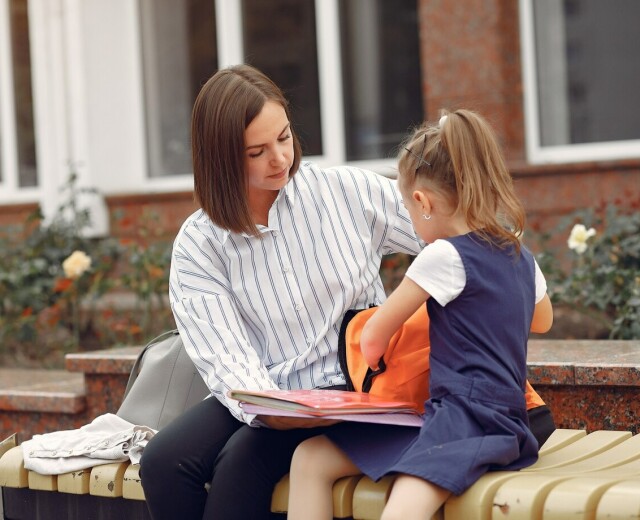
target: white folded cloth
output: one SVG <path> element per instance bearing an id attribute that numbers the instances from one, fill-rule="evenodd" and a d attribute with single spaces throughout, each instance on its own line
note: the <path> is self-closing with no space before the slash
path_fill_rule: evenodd
<path id="1" fill-rule="evenodd" d="M 133 463 L 139 463 L 143 449 L 157 431 L 145 426 L 134 425 L 113 414 L 104 414 L 96 418 L 89 424 L 75 430 L 65 430 L 39 435 L 34 435 L 32 439 L 21 443 L 25 468 L 44 475 L 60 474 L 87 468 L 102 464 L 129 460 Z"/>

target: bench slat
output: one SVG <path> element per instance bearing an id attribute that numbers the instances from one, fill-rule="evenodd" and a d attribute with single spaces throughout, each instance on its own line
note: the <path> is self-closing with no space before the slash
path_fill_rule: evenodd
<path id="1" fill-rule="evenodd" d="M 353 498 L 356 487 L 362 477 L 362 475 L 340 478 L 334 483 L 333 490 L 333 518 L 351 518 L 353 515 Z M 271 502 L 271 513 L 286 513 L 288 509 L 289 486 L 290 486 L 289 474 L 286 474 L 275 486 Z"/>
<path id="2" fill-rule="evenodd" d="M 353 517 L 358 520 L 378 520 L 387 501 L 394 481 L 396 476 L 386 476 L 375 482 L 367 477 L 363 477 L 358 483 L 355 489 L 353 497 Z"/>
<path id="3" fill-rule="evenodd" d="M 627 520 L 640 517 L 640 479 L 638 480 L 630 480 L 621 482 L 614 485 L 604 492 L 598 504 L 595 516 L 596 520 Z"/>
<path id="4" fill-rule="evenodd" d="M 582 460 L 546 470 L 551 473 L 564 474 L 581 474 L 587 472 L 601 472 L 611 469 L 617 472 L 620 467 L 626 467 L 628 471 L 634 471 L 640 464 L 640 435 L 636 435 L 602 452 Z"/>
<path id="5" fill-rule="evenodd" d="M 122 497 L 123 478 L 124 473 L 129 465 L 126 461 L 119 463 L 109 463 L 93 467 L 90 476 L 90 495 L 108 497 Z"/>
<path id="6" fill-rule="evenodd" d="M 16 446 L 9 449 L 0 459 L 0 487 L 23 488 L 28 487 L 28 472 L 24 467 L 23 453 L 21 446 Z"/>
<path id="7" fill-rule="evenodd" d="M 609 449 L 619 443 L 631 437 L 631 433 L 627 431 L 603 431 L 593 432 L 579 439 L 565 447 L 543 456 L 539 457 L 538 461 L 532 465 L 521 470 L 522 472 L 538 471 L 557 467 L 580 461 Z"/>
<path id="8" fill-rule="evenodd" d="M 57 475 L 42 475 L 33 471 L 28 471 L 28 486 L 30 489 L 48 491 L 58 491 L 58 479 Z"/>
<path id="9" fill-rule="evenodd" d="M 58 491 L 60 492 L 74 494 L 89 494 L 89 487 L 91 468 L 65 473 L 58 476 Z"/>
<path id="10" fill-rule="evenodd" d="M 560 483 L 549 492 L 544 504 L 544 520 L 565 520 L 569 517 L 573 520 L 591 520 L 602 496 L 610 487 L 617 483 L 620 479 L 610 478 L 611 479 L 601 478 L 584 477 L 582 478 L 572 478 Z"/>
<path id="11" fill-rule="evenodd" d="M 139 474 L 140 468 L 140 464 L 130 464 L 125 471 L 123 477 L 123 481 L 122 496 L 127 499 L 141 500 L 145 500 L 144 492 L 141 483 L 141 479 Z"/>
<path id="12" fill-rule="evenodd" d="M 539 456 L 546 455 L 566 446 L 585 436 L 587 432 L 584 430 L 570 429 L 556 429 L 539 450 Z"/>

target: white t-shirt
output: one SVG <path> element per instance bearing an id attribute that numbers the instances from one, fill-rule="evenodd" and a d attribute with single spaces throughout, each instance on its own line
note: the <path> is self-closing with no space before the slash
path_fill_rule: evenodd
<path id="1" fill-rule="evenodd" d="M 449 241 L 439 239 L 424 248 L 414 260 L 407 270 L 406 276 L 416 283 L 432 296 L 441 306 L 445 306 L 460 295 L 466 284 L 466 273 L 459 253 Z M 547 289 L 546 280 L 534 258 L 535 270 L 535 290 L 536 294 L 535 303 L 539 302 L 545 296 Z"/>

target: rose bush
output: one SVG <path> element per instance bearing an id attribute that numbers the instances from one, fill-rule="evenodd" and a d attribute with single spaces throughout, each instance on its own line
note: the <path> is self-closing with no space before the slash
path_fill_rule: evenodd
<path id="1" fill-rule="evenodd" d="M 166 302 L 170 244 L 157 242 L 147 248 L 144 244 L 145 225 L 135 224 L 142 240 L 123 243 L 113 238 L 86 238 L 84 231 L 91 223 L 88 210 L 78 208 L 77 199 L 82 190 L 76 187 L 76 179 L 73 174 L 63 189 L 65 199 L 50 222 L 45 224 L 39 211 L 32 214 L 24 227 L 0 228 L 0 322 L 0 366 L 62 366 L 65 353 L 71 350 L 106 348 L 120 344 L 142 343 L 161 332 L 175 326 Z M 152 285 L 143 281 L 152 279 Z"/>
<path id="2" fill-rule="evenodd" d="M 609 204 L 594 208 L 577 211 L 562 221 L 558 229 L 545 235 L 543 241 L 543 251 L 536 257 L 547 278 L 550 296 L 555 304 L 568 307 L 582 314 L 587 320 L 599 322 L 611 339 L 640 339 L 640 212 L 640 201 L 634 200 L 627 204 Z M 569 229 L 567 244 L 569 249 L 550 248 L 549 244 L 556 234 L 565 235 Z"/>

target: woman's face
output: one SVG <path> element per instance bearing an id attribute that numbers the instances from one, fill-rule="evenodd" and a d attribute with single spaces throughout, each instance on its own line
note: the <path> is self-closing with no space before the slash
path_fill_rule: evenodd
<path id="1" fill-rule="evenodd" d="M 244 134 L 245 148 L 245 171 L 248 182 L 249 196 L 261 195 L 268 191 L 278 191 L 288 183 L 290 170 L 294 160 L 293 139 L 288 118 L 284 109 L 279 103 L 272 101 L 267 101 L 260 112 L 247 127 Z"/>

